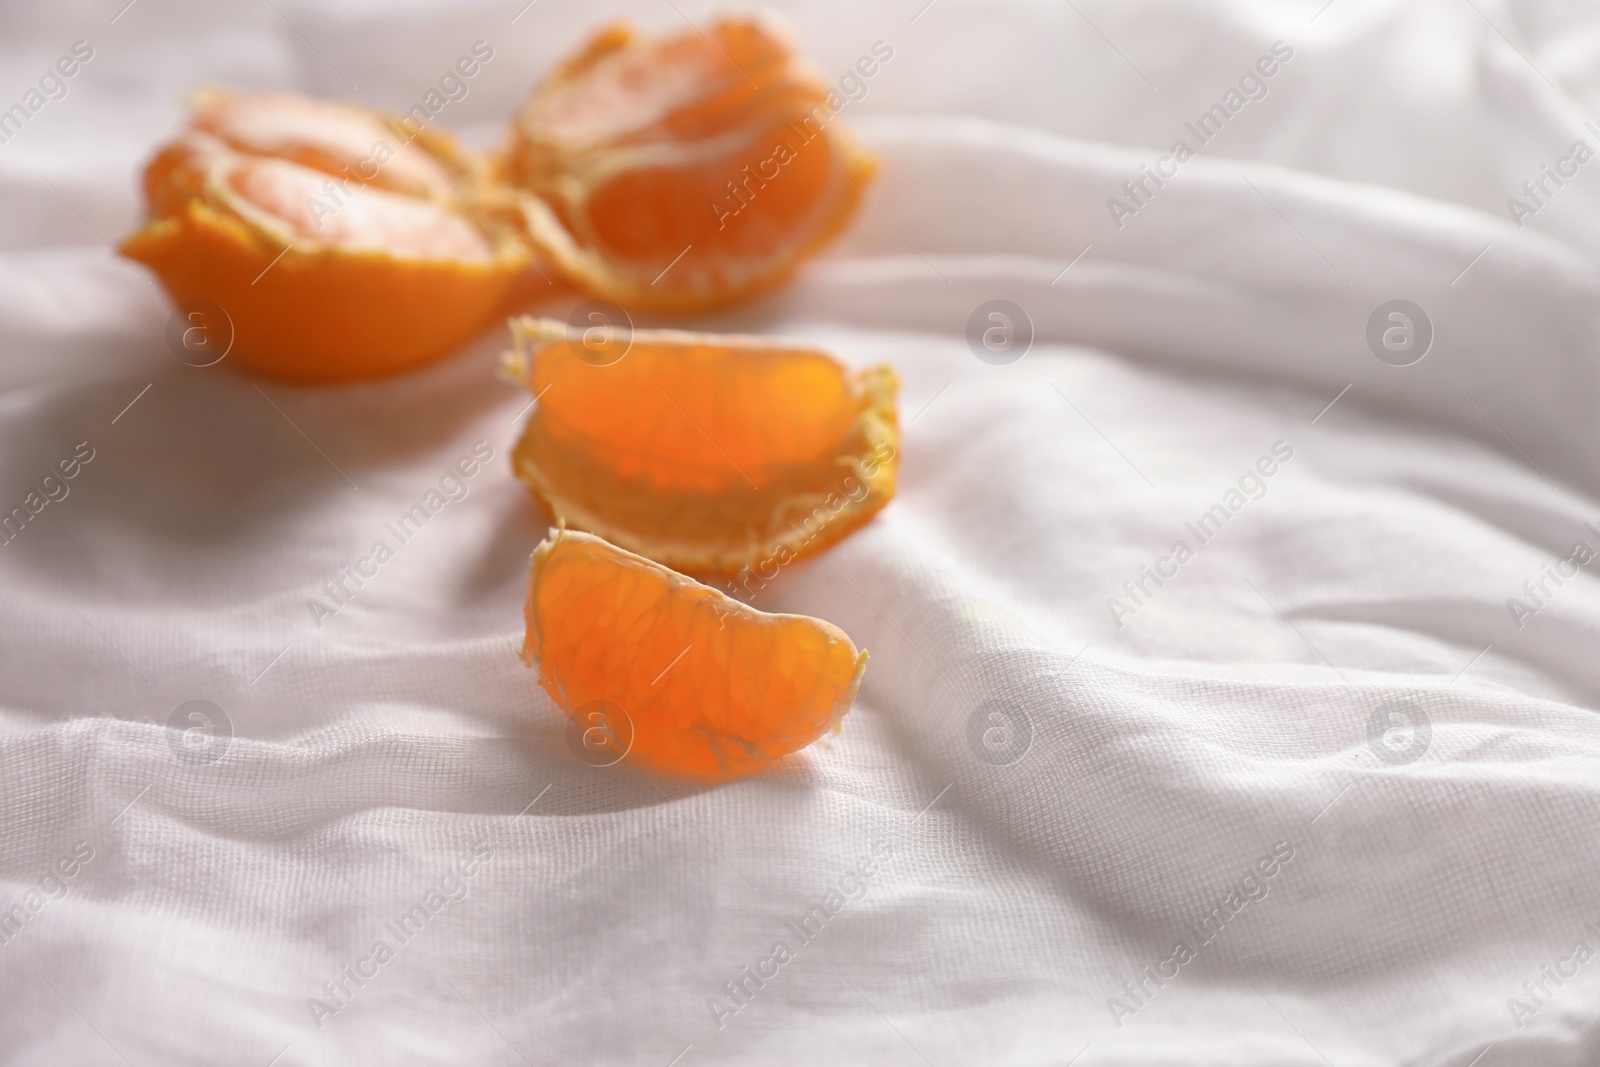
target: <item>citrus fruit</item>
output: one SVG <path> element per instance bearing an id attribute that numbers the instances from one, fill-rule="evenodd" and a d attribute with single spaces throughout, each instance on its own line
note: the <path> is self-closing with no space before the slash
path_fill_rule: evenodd
<path id="1" fill-rule="evenodd" d="M 678 573 L 589 534 L 564 529 L 545 539 L 533 553 L 526 605 L 525 660 L 540 671 L 541 685 L 567 714 L 585 762 L 602 766 L 624 759 L 661 772 L 701 778 L 731 778 L 754 772 L 809 744 L 839 723 L 853 702 L 867 659 L 838 627 L 813 617 L 763 613 Z"/>
<path id="2" fill-rule="evenodd" d="M 818 349 L 776 339 L 660 330 L 581 331 L 556 320 L 523 318 L 512 323 L 515 346 L 504 364 L 538 398 L 512 458 L 515 472 L 557 519 L 689 574 L 731 578 L 752 593 L 791 561 L 822 550 L 869 520 L 893 496 L 898 459 L 897 376 L 886 364 L 856 372 Z"/>
<path id="3" fill-rule="evenodd" d="M 442 356 L 471 338 L 495 315 L 528 261 L 525 254 L 475 203 L 492 198 L 484 181 L 485 164 L 441 133 L 407 128 L 367 109 L 279 93 L 240 94 L 211 89 L 196 96 L 189 128 L 157 154 L 144 173 L 150 221 L 120 247 L 123 254 L 153 269 L 176 304 L 209 300 L 231 319 L 233 360 L 289 380 L 328 382 L 396 373 Z"/>
<path id="4" fill-rule="evenodd" d="M 528 236 L 575 284 L 631 309 L 684 313 L 732 303 L 774 287 L 847 223 L 875 166 L 834 117 L 844 102 L 802 61 L 785 35 L 761 19 L 724 18 L 708 29 L 651 39 L 626 23 L 608 26 L 534 91 L 517 120 L 500 160 L 501 180 L 529 194 L 521 202 Z"/>

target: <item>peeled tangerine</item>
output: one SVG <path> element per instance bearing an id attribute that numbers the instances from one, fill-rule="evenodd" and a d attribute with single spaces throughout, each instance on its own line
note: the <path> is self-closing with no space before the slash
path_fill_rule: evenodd
<path id="1" fill-rule="evenodd" d="M 604 29 L 534 92 L 517 120 L 500 162 L 502 181 L 529 194 L 521 199 L 527 235 L 574 283 L 631 309 L 683 313 L 728 304 L 775 287 L 849 220 L 875 167 L 834 117 L 843 102 L 799 56 L 786 36 L 761 19 L 725 18 L 706 29 L 651 39 L 625 23 Z"/>
<path id="2" fill-rule="evenodd" d="M 853 702 L 867 659 L 837 626 L 811 617 L 763 613 L 655 563 L 588 534 L 563 529 L 541 543 L 534 552 L 527 595 L 524 658 L 540 672 L 542 686 L 582 731 L 584 760 L 602 766 L 624 758 L 657 771 L 700 778 L 732 778 L 756 771 L 807 745 L 838 724 Z"/>
<path id="3" fill-rule="evenodd" d="M 402 124 L 360 107 L 272 92 L 244 94 L 210 89 L 196 95 L 188 128 L 151 161 L 143 178 L 150 220 L 120 251 L 154 270 L 175 302 L 209 301 L 223 309 L 234 327 L 230 358 L 272 375 L 307 382 L 329 382 L 391 374 L 438 358 L 470 339 L 498 312 L 528 259 L 474 203 L 484 188 L 485 165 L 444 134 Z"/>
<path id="4" fill-rule="evenodd" d="M 731 579 L 753 593 L 786 564 L 830 546 L 869 520 L 893 496 L 898 459 L 897 376 L 887 364 L 856 372 L 817 348 L 769 338 L 642 330 L 603 336 L 597 329 L 580 331 L 556 320 L 524 318 L 513 322 L 514 349 L 505 365 L 538 399 L 513 456 L 514 471 L 559 521 L 593 533 L 682 572 Z"/>

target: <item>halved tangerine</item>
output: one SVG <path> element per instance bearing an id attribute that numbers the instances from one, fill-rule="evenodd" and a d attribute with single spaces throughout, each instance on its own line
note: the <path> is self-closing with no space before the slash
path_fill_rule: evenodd
<path id="1" fill-rule="evenodd" d="M 197 95 L 189 129 L 155 156 L 144 175 L 150 222 L 122 244 L 121 252 L 153 269 L 176 304 L 208 300 L 226 312 L 233 325 L 232 358 L 257 369 L 296 381 L 328 382 L 391 374 L 439 358 L 468 340 L 497 313 L 528 260 L 524 251 L 482 212 L 484 164 L 443 134 L 411 130 L 366 109 L 279 93 L 239 94 L 210 90 Z"/>
<path id="2" fill-rule="evenodd" d="M 869 520 L 893 496 L 898 457 L 897 376 L 887 364 L 856 372 L 819 349 L 769 338 L 656 330 L 601 337 L 554 320 L 523 318 L 512 323 L 515 346 L 504 364 L 538 399 L 512 458 L 516 473 L 556 518 L 683 572 L 763 584 L 784 564 L 824 549 Z"/>
<path id="3" fill-rule="evenodd" d="M 755 772 L 802 748 L 838 724 L 853 702 L 867 659 L 838 627 L 813 617 L 763 613 L 665 567 L 585 533 L 563 530 L 544 540 L 533 553 L 525 611 L 527 627 L 523 656 L 540 673 L 541 684 L 578 729 L 583 758 L 595 766 L 625 759 L 658 771 L 702 778 L 731 778 Z"/>
<path id="4" fill-rule="evenodd" d="M 609 25 L 534 92 L 518 120 L 500 161 L 503 181 L 532 194 L 522 200 L 527 234 L 576 285 L 633 309 L 684 313 L 724 305 L 771 289 L 845 225 L 861 201 L 861 188 L 876 167 L 834 117 L 844 103 L 798 55 L 785 35 L 761 19 L 725 18 L 706 30 L 650 39 L 628 24 Z"/>

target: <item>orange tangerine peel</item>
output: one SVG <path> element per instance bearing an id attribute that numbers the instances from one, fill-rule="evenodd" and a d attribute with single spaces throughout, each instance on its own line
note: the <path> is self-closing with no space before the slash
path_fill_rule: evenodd
<path id="1" fill-rule="evenodd" d="M 540 683 L 578 729 L 585 761 L 598 766 L 624 759 L 655 771 L 704 779 L 729 779 L 760 771 L 837 727 L 854 700 L 868 659 L 838 627 L 813 617 L 763 613 L 665 567 L 586 533 L 563 530 L 544 540 L 533 553 L 526 603 L 525 660 L 540 671 Z"/>
<path id="2" fill-rule="evenodd" d="M 766 584 L 779 567 L 827 548 L 867 522 L 893 496 L 898 463 L 897 376 L 887 364 L 855 371 L 816 348 L 769 338 L 638 329 L 604 341 L 554 320 L 523 318 L 512 323 L 515 348 L 505 356 L 505 367 L 538 398 L 512 457 L 514 471 L 557 519 L 685 573 Z"/>
<path id="3" fill-rule="evenodd" d="M 302 382 L 335 382 L 397 373 L 441 357 L 477 334 L 498 311 L 528 262 L 525 252 L 478 205 L 495 199 L 484 180 L 485 164 L 441 133 L 409 130 L 373 111 L 279 93 L 239 94 L 210 89 L 197 94 L 189 129 L 157 154 L 145 171 L 145 192 L 151 220 L 120 247 L 123 254 L 153 269 L 176 304 L 207 300 L 224 310 L 234 328 L 230 358 L 260 371 Z"/>
<path id="4" fill-rule="evenodd" d="M 723 18 L 707 29 L 651 39 L 629 24 L 608 25 L 533 92 L 498 162 L 502 181 L 527 193 L 521 200 L 526 235 L 575 285 L 635 310 L 688 314 L 741 301 L 776 287 L 849 222 L 877 165 L 834 117 L 838 98 L 797 53 L 788 36 L 763 19 Z"/>

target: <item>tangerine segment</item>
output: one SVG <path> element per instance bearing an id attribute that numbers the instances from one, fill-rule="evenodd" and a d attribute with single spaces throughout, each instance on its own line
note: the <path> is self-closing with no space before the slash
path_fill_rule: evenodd
<path id="1" fill-rule="evenodd" d="M 282 92 L 238 93 L 211 87 L 193 95 L 190 128 L 209 135 L 240 154 L 279 157 L 325 173 L 409 195 L 445 200 L 459 197 L 462 186 L 482 179 L 483 164 L 446 137 L 430 137 L 419 141 L 414 133 L 397 121 L 358 106 L 317 100 Z M 375 164 L 377 156 L 389 156 L 380 166 Z"/>
<path id="2" fill-rule="evenodd" d="M 513 322 L 514 349 L 505 365 L 539 399 L 513 454 L 514 471 L 557 518 L 686 573 L 765 580 L 782 564 L 820 551 L 868 521 L 894 494 L 899 440 L 895 399 L 899 379 L 888 365 L 855 372 L 820 350 L 771 339 L 665 331 L 632 331 L 622 358 L 620 342 L 597 348 L 590 337 L 555 320 L 522 318 Z"/>
<path id="3" fill-rule="evenodd" d="M 276 159 L 230 158 L 220 159 L 213 173 L 233 199 L 232 208 L 265 228 L 282 227 L 299 241 L 328 243 L 348 252 L 370 252 L 426 260 L 452 260 L 468 263 L 489 263 L 496 251 L 490 239 L 468 219 L 432 201 L 406 196 L 373 187 L 350 199 L 340 211 L 324 216 L 318 207 L 324 176 L 305 167 Z"/>
<path id="4" fill-rule="evenodd" d="M 876 165 L 833 118 L 842 102 L 798 56 L 788 38 L 759 19 L 725 18 L 707 30 L 650 40 L 628 24 L 610 25 L 536 90 L 520 115 L 500 162 L 505 181 L 531 194 L 521 202 L 528 235 L 578 285 L 634 308 L 675 312 L 697 311 L 733 302 L 773 288 L 848 222 Z"/>
<path id="5" fill-rule="evenodd" d="M 233 327 L 232 358 L 259 370 L 301 382 L 332 382 L 391 374 L 435 359 L 462 345 L 497 313 L 527 262 L 519 248 L 473 205 L 470 161 L 463 149 L 433 150 L 447 139 L 401 141 L 401 132 L 359 108 L 276 94 L 202 94 L 192 128 L 159 152 L 145 172 L 150 221 L 120 247 L 123 254 L 152 268 L 176 303 L 209 300 L 225 311 Z M 377 138 L 353 164 L 344 162 L 368 134 Z"/>
<path id="6" fill-rule="evenodd" d="M 563 530 L 544 540 L 533 553 L 525 612 L 527 627 L 523 657 L 540 671 L 542 686 L 580 727 L 603 729 L 627 759 L 659 772 L 724 780 L 752 773 L 807 745 L 838 724 L 853 702 L 867 659 L 838 627 L 813 617 L 763 613 L 665 567 L 585 533 Z"/>

